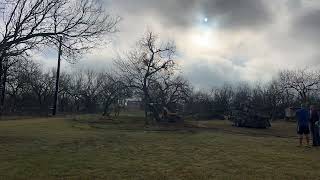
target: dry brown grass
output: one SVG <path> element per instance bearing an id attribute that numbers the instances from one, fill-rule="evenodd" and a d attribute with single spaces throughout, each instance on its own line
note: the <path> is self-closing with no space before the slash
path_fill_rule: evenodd
<path id="1" fill-rule="evenodd" d="M 231 126 L 227 121 L 214 121 L 198 122 L 204 129 L 200 129 L 181 131 L 158 131 L 152 128 L 145 128 L 142 119 L 137 115 L 132 116 L 128 115 L 123 116 L 117 121 L 106 123 L 97 123 L 99 116 L 89 115 L 87 116 L 50 119 L 44 118 L 0 122 L 0 178 L 5 179 L 147 179 L 263 179 L 320 179 L 320 162 L 319 149 L 309 148 L 298 148 L 295 136 L 294 124 L 281 122 L 274 124 L 273 128 L 267 130 L 239 129 Z"/>

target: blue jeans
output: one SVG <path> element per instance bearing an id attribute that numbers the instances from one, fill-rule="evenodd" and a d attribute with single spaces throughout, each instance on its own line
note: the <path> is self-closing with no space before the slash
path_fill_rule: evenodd
<path id="1" fill-rule="evenodd" d="M 313 123 L 312 123 L 310 127 L 312 135 L 313 143 L 314 146 L 320 146 L 320 134 L 319 130 L 320 132 L 319 126 Z"/>

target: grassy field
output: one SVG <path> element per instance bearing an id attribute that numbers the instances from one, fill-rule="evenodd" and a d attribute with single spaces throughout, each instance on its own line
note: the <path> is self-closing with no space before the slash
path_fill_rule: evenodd
<path id="1" fill-rule="evenodd" d="M 95 115 L 75 116 L 56 118 L 40 118 L 0 121 L 0 179 L 133 179 L 270 179 L 320 179 L 320 149 L 301 147 L 297 147 L 297 139 L 295 135 L 295 124 L 275 121 L 272 128 L 267 130 L 241 129 L 233 127 L 227 121 L 210 121 L 188 122 L 193 128 L 181 128 L 145 127 L 141 118 L 138 114 L 132 115 L 125 114 L 118 120 L 104 120 Z"/>

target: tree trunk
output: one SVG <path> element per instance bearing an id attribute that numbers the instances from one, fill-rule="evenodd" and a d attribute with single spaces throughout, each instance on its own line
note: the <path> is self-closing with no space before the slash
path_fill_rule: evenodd
<path id="1" fill-rule="evenodd" d="M 144 102 L 145 118 L 145 124 L 148 125 L 149 123 L 148 115 L 149 103 L 150 103 L 149 100 L 148 96 L 147 83 L 147 74 L 144 78 L 143 85 L 143 90 L 142 88 L 144 95 Z"/>
<path id="2" fill-rule="evenodd" d="M 149 104 L 151 103 L 151 99 L 149 94 L 147 81 L 149 76 L 150 76 L 149 71 L 149 67 L 148 70 L 144 77 L 143 83 L 143 87 L 142 89 L 144 94 L 145 108 L 145 123 L 148 124 L 149 124 L 148 114 L 148 110 L 152 112 L 152 115 L 154 119 L 158 122 L 162 121 L 161 120 L 159 116 L 159 113 L 155 107 L 156 106 Z"/>
<path id="3" fill-rule="evenodd" d="M 5 101 L 6 88 L 7 76 L 7 71 L 8 71 L 7 67 L 4 67 L 4 70 L 1 85 L 2 83 L 1 92 L 1 106 L 3 110 L 5 103 Z"/>
<path id="4" fill-rule="evenodd" d="M 306 95 L 304 94 L 302 98 L 303 98 L 303 104 L 306 105 L 307 105 L 308 101 L 308 99 Z"/>
<path id="5" fill-rule="evenodd" d="M 52 115 L 55 116 L 57 111 L 57 107 L 58 95 L 59 87 L 60 71 L 61 60 L 62 50 L 62 37 L 60 37 L 59 40 L 59 45 L 58 60 L 58 64 L 56 76 L 56 83 L 55 90 L 54 99 L 53 110 Z"/>
<path id="6" fill-rule="evenodd" d="M 151 101 L 151 99 L 149 95 L 149 93 L 147 89 L 148 88 L 144 88 L 145 104 L 145 110 L 146 120 L 146 124 L 150 123 L 149 122 L 148 116 L 147 112 L 148 114 L 148 110 L 152 112 L 152 115 L 154 119 L 158 122 L 162 121 L 161 120 L 159 116 L 159 112 L 158 111 L 155 107 L 154 105 L 150 105 Z"/>
<path id="7" fill-rule="evenodd" d="M 42 100 L 42 98 L 41 93 L 39 93 L 37 94 L 38 98 L 38 100 L 40 111 L 42 108 L 42 103 L 43 105 Z"/>
<path id="8" fill-rule="evenodd" d="M 148 110 L 149 108 L 148 103 L 145 97 L 144 101 L 144 105 L 145 119 L 145 124 L 148 125 L 149 124 L 149 120 L 148 117 L 149 119 L 148 114 Z"/>
<path id="9" fill-rule="evenodd" d="M 104 116 L 110 116 L 109 110 L 110 104 L 111 103 L 105 102 L 104 110 L 103 115 Z"/>
<path id="10" fill-rule="evenodd" d="M 3 67 L 4 69 L 3 62 L 3 58 L 4 60 L 3 55 L 1 55 L 0 58 L 0 86 L 1 96 L 2 94 L 2 86 L 3 82 L 2 84 L 3 76 Z M 2 102 L 2 96 L 0 99 L 0 117 L 2 114 L 3 109 Z"/>
<path id="11" fill-rule="evenodd" d="M 4 112 L 5 99 L 6 89 L 7 74 L 8 68 L 4 63 L 3 58 L 1 58 L 0 63 L 1 63 L 0 66 L 0 81 L 1 85 L 0 83 L 1 90 L 0 105 L 0 114 L 1 116 Z"/>

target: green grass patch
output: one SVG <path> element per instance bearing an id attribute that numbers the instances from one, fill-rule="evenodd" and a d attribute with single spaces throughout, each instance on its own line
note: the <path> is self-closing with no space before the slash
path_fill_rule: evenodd
<path id="1" fill-rule="evenodd" d="M 270 129 L 262 130 L 234 128 L 227 121 L 214 121 L 192 122 L 203 128 L 189 128 L 176 131 L 164 128 L 145 127 L 143 119 L 139 114 L 126 114 L 117 119 L 110 120 L 96 115 L 73 116 L 62 118 L 39 118 L 4 121 L 0 121 L 0 179 L 7 179 L 151 179 L 268 179 L 320 179 L 320 149 L 297 147 L 297 140 L 294 135 L 295 127 L 293 123 L 278 122 Z"/>

